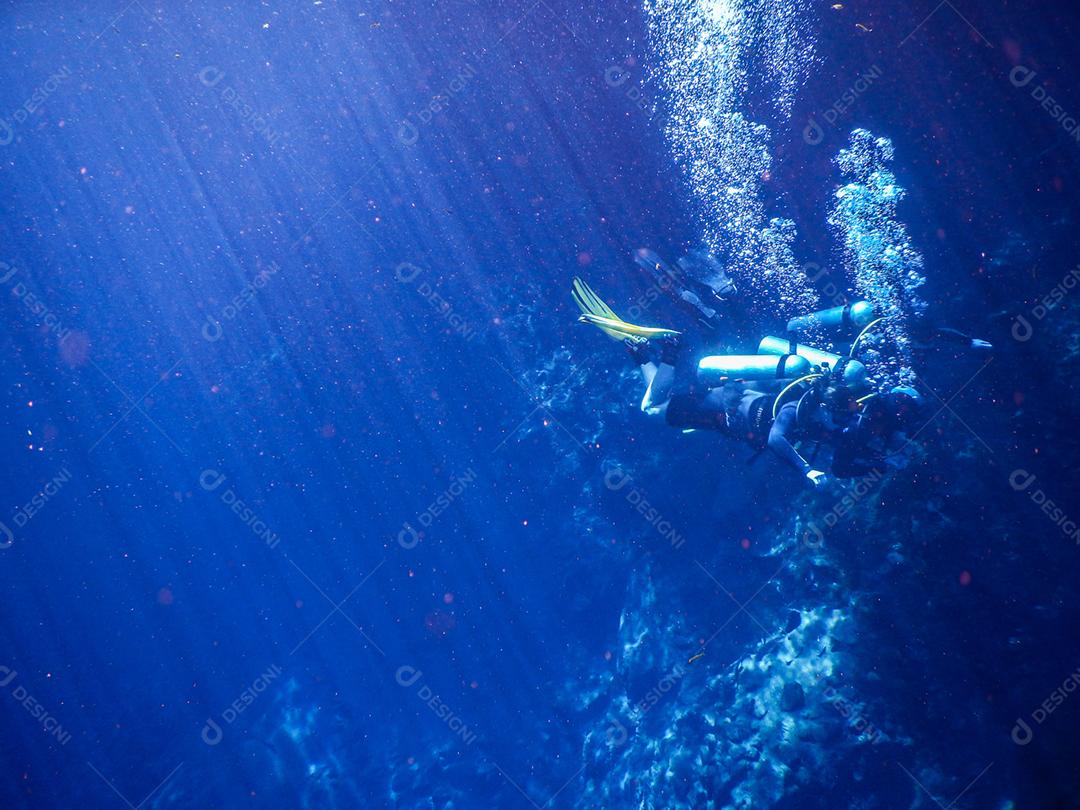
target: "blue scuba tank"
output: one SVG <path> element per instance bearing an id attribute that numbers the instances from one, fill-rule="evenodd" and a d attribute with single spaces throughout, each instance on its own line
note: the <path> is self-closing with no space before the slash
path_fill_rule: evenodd
<path id="1" fill-rule="evenodd" d="M 809 361 L 812 365 L 822 367 L 827 366 L 831 369 L 843 367 L 843 382 L 852 389 L 866 385 L 866 370 L 864 365 L 856 360 L 773 336 L 765 336 L 759 345 L 758 351 L 763 354 L 783 355 L 795 353 Z"/>
<path id="2" fill-rule="evenodd" d="M 769 379 L 793 379 L 812 373 L 811 363 L 807 358 L 794 354 L 761 354 L 757 355 L 713 355 L 704 357 L 699 361 L 697 375 L 700 382 L 711 387 L 719 385 L 726 379 L 760 380 Z"/>
<path id="3" fill-rule="evenodd" d="M 866 326 L 874 319 L 875 313 L 871 303 L 864 301 L 856 301 L 851 303 L 830 308 L 791 319 L 787 325 L 787 331 L 796 334 L 804 333 L 816 326 L 831 328 L 849 327 L 858 329 Z"/>

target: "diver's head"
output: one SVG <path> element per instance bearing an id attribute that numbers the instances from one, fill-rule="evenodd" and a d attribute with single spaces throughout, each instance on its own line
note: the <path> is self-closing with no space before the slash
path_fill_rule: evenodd
<path id="1" fill-rule="evenodd" d="M 896 386 L 891 391 L 889 396 L 893 412 L 901 430 L 908 431 L 917 426 L 920 420 L 924 405 L 924 398 L 918 391 L 909 386 Z"/>
<path id="2" fill-rule="evenodd" d="M 822 391 L 821 400 L 831 412 L 841 414 L 853 411 L 857 401 L 847 386 L 841 382 L 829 382 Z"/>

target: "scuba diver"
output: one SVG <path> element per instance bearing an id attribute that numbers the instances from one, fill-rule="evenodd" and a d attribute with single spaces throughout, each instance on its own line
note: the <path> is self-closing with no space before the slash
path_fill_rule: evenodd
<path id="1" fill-rule="evenodd" d="M 735 286 L 718 260 L 710 254 L 700 251 L 693 252 L 677 261 L 676 268 L 669 266 L 658 254 L 647 248 L 639 248 L 634 255 L 634 260 L 653 281 L 655 290 L 666 292 L 675 304 L 695 318 L 704 327 L 715 330 L 720 324 L 720 309 L 725 303 L 728 296 L 736 292 Z"/>
<path id="2" fill-rule="evenodd" d="M 610 337 L 624 343 L 647 384 L 640 410 L 682 431 L 714 430 L 747 443 L 759 453 L 771 451 L 817 488 L 830 484 L 830 477 L 849 478 L 867 475 L 886 466 L 900 469 L 907 464 L 903 452 L 912 434 L 921 428 L 922 396 L 911 387 L 899 386 L 886 393 L 865 393 L 869 386 L 864 365 L 853 356 L 844 357 L 770 335 L 761 341 L 756 355 L 709 355 L 700 360 L 688 391 L 675 393 L 682 334 L 674 330 L 639 326 L 620 319 L 584 281 L 575 278 L 572 295 L 582 313 L 580 321 L 598 327 Z M 789 332 L 796 333 L 810 326 L 863 326 L 863 330 L 852 344 L 852 355 L 869 327 L 875 323 L 871 304 L 856 302 L 790 321 Z"/>
<path id="3" fill-rule="evenodd" d="M 919 350 L 947 350 L 956 355 L 967 353 L 977 353 L 984 354 L 993 351 L 993 345 L 985 340 L 973 337 L 952 327 L 936 325 L 916 318 L 912 325 L 912 346 Z"/>

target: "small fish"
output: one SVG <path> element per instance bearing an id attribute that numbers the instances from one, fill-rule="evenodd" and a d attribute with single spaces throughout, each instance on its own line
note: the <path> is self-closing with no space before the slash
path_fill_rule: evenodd
<path id="1" fill-rule="evenodd" d="M 867 27 L 861 23 L 856 23 L 856 27 L 863 31 L 867 33 L 872 32 L 873 29 Z"/>
<path id="2" fill-rule="evenodd" d="M 705 656 L 705 652 L 703 651 L 696 654 L 689 659 L 687 663 L 691 664 L 695 661 Z"/>
<path id="3" fill-rule="evenodd" d="M 370 26 L 371 29 L 376 29 L 381 28 L 381 22 L 376 21 L 371 23 Z"/>
<path id="4" fill-rule="evenodd" d="M 838 3 L 831 6 L 832 11 L 833 10 L 841 10 L 843 9 L 843 5 L 839 3 Z"/>

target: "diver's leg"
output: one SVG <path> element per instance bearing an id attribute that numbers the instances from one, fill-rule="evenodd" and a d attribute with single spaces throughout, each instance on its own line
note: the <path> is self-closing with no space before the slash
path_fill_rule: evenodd
<path id="1" fill-rule="evenodd" d="M 640 364 L 639 368 L 643 376 L 646 387 L 651 385 L 656 374 L 658 367 L 656 363 L 650 361 Z"/>
<path id="2" fill-rule="evenodd" d="M 648 382 L 648 386 L 641 405 L 641 410 L 651 416 L 663 416 L 671 396 L 675 380 L 675 363 L 677 358 L 678 344 L 676 340 L 668 339 L 661 344 L 660 363 L 650 363 L 651 369 L 646 369 L 643 365 L 642 372 Z"/>
<path id="3" fill-rule="evenodd" d="M 642 372 L 648 381 L 648 386 L 641 404 L 641 410 L 651 416 L 662 416 L 670 398 L 675 378 L 675 370 L 673 366 L 662 363 L 658 365 L 650 364 L 650 371 L 643 365 Z"/>
<path id="4" fill-rule="evenodd" d="M 654 396 L 654 383 L 661 366 L 652 359 L 652 353 L 647 342 L 628 339 L 624 343 L 632 360 L 640 369 L 646 388 L 641 404 L 641 410 L 647 414 L 652 415 L 658 412 L 656 408 L 658 403 Z M 657 394 L 661 393 L 657 390 Z"/>
<path id="5" fill-rule="evenodd" d="M 743 439 L 750 434 L 749 421 L 740 412 L 739 404 L 742 398 L 754 399 L 762 395 L 748 390 L 744 384 L 727 382 L 702 394 L 680 394 L 672 396 L 666 408 L 665 419 L 670 426 L 682 429 L 703 429 L 716 430 L 733 437 Z"/>

